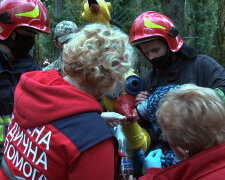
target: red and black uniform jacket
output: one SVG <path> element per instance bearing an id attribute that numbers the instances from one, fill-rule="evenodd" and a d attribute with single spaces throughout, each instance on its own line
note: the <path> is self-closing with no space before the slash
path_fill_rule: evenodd
<path id="1" fill-rule="evenodd" d="M 63 179 L 78 180 L 96 179 L 107 180 L 114 179 L 114 173 L 118 156 L 117 143 L 111 130 L 100 116 L 102 109 L 100 105 L 96 99 L 90 95 L 78 89 L 65 80 L 55 69 L 48 72 L 44 71 L 35 71 L 23 74 L 15 92 L 15 100 L 13 118 L 8 130 L 4 145 L 3 153 L 4 153 L 0 175 L 0 180 L 9 179 L 13 179 L 65 180 Z"/>
<path id="2" fill-rule="evenodd" d="M 218 146 L 215 146 L 207 150 L 203 151 L 199 153 L 187 160 L 186 160 L 179 164 L 171 166 L 165 169 L 154 168 L 150 168 L 146 170 L 146 175 L 138 179 L 141 180 L 223 180 L 225 177 L 225 143 L 222 144 Z"/>

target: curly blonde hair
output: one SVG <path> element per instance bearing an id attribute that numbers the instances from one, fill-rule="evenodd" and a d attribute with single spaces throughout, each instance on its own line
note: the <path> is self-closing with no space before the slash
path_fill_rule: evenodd
<path id="1" fill-rule="evenodd" d="M 63 52 L 63 69 L 66 76 L 67 74 L 70 78 L 74 78 L 81 86 L 88 88 L 93 88 L 96 92 L 100 91 L 103 92 L 110 87 L 114 87 L 117 82 L 122 83 L 124 74 L 131 68 L 136 58 L 135 52 L 133 48 L 129 42 L 129 37 L 118 28 L 110 28 L 103 24 L 99 23 L 94 23 L 85 26 L 84 28 L 77 33 L 75 35 L 68 44 L 64 45 Z"/>
<path id="2" fill-rule="evenodd" d="M 225 141 L 225 106 L 223 102 L 213 89 L 200 87 L 190 84 L 182 85 L 179 89 L 173 90 L 169 92 L 160 100 L 157 112 L 156 113 L 157 118 L 163 133 L 172 143 L 174 147 L 178 146 L 186 150 L 190 150 L 190 155 L 193 155 L 203 150 L 222 143 Z"/>

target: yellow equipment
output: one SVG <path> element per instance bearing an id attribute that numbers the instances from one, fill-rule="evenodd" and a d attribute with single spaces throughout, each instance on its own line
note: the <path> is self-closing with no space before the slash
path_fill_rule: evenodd
<path id="1" fill-rule="evenodd" d="M 4 143 L 5 136 L 7 129 L 6 128 L 9 124 L 11 120 L 11 117 L 9 116 L 0 116 L 0 145 Z"/>
<path id="2" fill-rule="evenodd" d="M 84 12 L 82 14 L 83 19 L 88 22 L 90 23 L 95 22 L 99 22 L 104 24 L 110 27 L 110 23 L 109 22 L 111 18 L 110 13 L 112 11 L 112 7 L 110 2 L 106 2 L 103 0 L 89 0 L 84 3 Z"/>
<path id="3" fill-rule="evenodd" d="M 108 111 L 115 112 L 119 113 L 127 117 L 128 120 L 132 120 L 132 111 L 135 107 L 135 95 L 137 95 L 142 89 L 142 82 L 140 78 L 135 74 L 133 70 L 132 70 L 123 76 L 126 80 L 125 86 L 120 96 L 116 98 L 112 98 L 105 96 L 102 100 L 104 105 Z M 128 125 L 127 125 L 123 123 L 122 124 L 123 131 L 129 142 L 132 150 L 137 150 L 141 149 L 145 152 L 150 145 L 151 139 L 147 131 L 141 128 L 137 122 L 135 122 Z"/>

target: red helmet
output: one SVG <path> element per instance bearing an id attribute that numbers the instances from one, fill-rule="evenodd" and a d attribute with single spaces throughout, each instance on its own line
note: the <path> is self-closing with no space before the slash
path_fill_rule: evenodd
<path id="1" fill-rule="evenodd" d="M 168 17 L 157 12 L 152 11 L 148 11 L 144 13 L 143 13 L 137 17 L 135 21 L 133 23 L 130 32 L 130 41 L 132 45 L 135 45 L 152 40 L 158 37 L 160 37 L 164 38 L 167 42 L 171 51 L 175 52 L 179 50 L 183 43 L 183 41 L 179 36 L 174 24 Z"/>
<path id="2" fill-rule="evenodd" d="M 0 4 L 0 39 L 3 40 L 7 39 L 11 33 L 15 28 L 23 26 L 23 27 L 27 27 L 31 30 L 50 34 L 50 27 L 49 16 L 46 8 L 40 0 L 2 0 Z"/>

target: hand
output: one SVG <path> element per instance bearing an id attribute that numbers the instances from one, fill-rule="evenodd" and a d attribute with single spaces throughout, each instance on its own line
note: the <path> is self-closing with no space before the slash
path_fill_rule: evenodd
<path id="1" fill-rule="evenodd" d="M 123 123 L 125 125 L 129 125 L 140 120 L 139 116 L 136 109 L 134 109 L 133 108 L 132 113 L 133 118 L 128 120 L 129 119 L 124 120 Z"/>
<path id="2" fill-rule="evenodd" d="M 116 126 L 122 122 L 120 121 L 125 121 L 127 119 L 126 116 L 124 116 L 118 113 L 114 112 L 103 112 L 101 115 L 101 116 L 105 121 L 111 128 L 115 126 Z"/>
<path id="3" fill-rule="evenodd" d="M 137 109 L 133 109 L 132 112 L 133 118 L 133 122 L 139 121 L 140 120 L 139 113 L 138 115 Z"/>
<path id="4" fill-rule="evenodd" d="M 134 175 L 130 175 L 129 178 L 129 180 L 135 180 L 137 179 L 132 176 Z"/>
<path id="5" fill-rule="evenodd" d="M 162 168 L 161 161 L 162 151 L 161 149 L 158 149 L 151 151 L 147 156 L 145 159 L 144 164 L 144 166 L 143 169 L 145 173 L 146 169 L 154 167 L 161 168 Z"/>
<path id="6" fill-rule="evenodd" d="M 135 106 L 136 106 L 142 102 L 143 101 L 147 99 L 149 95 L 147 91 L 141 91 L 136 97 L 135 102 Z"/>

